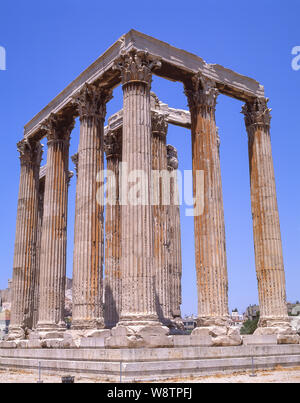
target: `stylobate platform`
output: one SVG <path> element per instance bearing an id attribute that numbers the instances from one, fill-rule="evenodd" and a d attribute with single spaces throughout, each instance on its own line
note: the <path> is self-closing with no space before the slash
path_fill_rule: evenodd
<path id="1" fill-rule="evenodd" d="M 57 349 L 0 349 L 0 368 L 6 368 L 20 370 L 38 370 L 39 362 L 44 373 L 53 373 L 61 375 L 67 374 L 85 376 L 90 378 L 95 377 L 104 381 L 120 381 L 120 368 L 122 368 L 122 381 L 157 381 L 165 379 L 180 378 L 222 373 L 230 373 L 252 369 L 252 357 L 255 369 L 270 369 L 278 366 L 287 367 L 296 367 L 300 365 L 300 345 L 256 345 L 254 346 L 216 347 L 153 348 L 149 349 L 107 349 L 101 348 Z"/>

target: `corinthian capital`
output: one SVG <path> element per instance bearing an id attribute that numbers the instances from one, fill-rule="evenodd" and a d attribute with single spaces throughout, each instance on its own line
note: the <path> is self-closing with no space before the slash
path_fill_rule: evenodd
<path id="1" fill-rule="evenodd" d="M 171 170 L 177 170 L 178 168 L 178 155 L 177 150 L 174 146 L 170 145 L 167 145 L 167 159 L 168 169 Z"/>
<path id="2" fill-rule="evenodd" d="M 63 142 L 69 144 L 70 135 L 75 125 L 75 120 L 74 116 L 70 115 L 66 115 L 60 116 L 52 113 L 41 125 L 40 130 L 44 132 L 48 140 L 48 144 L 55 142 Z"/>
<path id="3" fill-rule="evenodd" d="M 127 84 L 131 82 L 140 82 L 145 84 L 150 87 L 152 79 L 152 70 L 161 66 L 161 62 L 159 60 L 152 57 L 146 52 L 133 50 L 120 56 L 118 60 L 116 60 L 114 68 L 121 71 L 121 77 L 123 85 Z"/>
<path id="4" fill-rule="evenodd" d="M 83 87 L 79 93 L 74 96 L 73 101 L 78 111 L 81 120 L 86 117 L 93 117 L 104 121 L 106 114 L 106 104 L 112 97 L 112 90 L 109 89 L 99 88 L 94 85 L 86 83 Z"/>
<path id="5" fill-rule="evenodd" d="M 121 158 L 122 150 L 122 129 L 118 129 L 114 130 L 109 130 L 105 133 L 104 140 L 104 150 L 106 154 L 107 159 L 115 157 L 120 159 Z"/>
<path id="6" fill-rule="evenodd" d="M 199 72 L 193 76 L 192 80 L 185 86 L 185 93 L 188 99 L 189 107 L 191 110 L 200 106 L 204 106 L 212 108 L 215 108 L 217 100 L 217 97 L 219 94 L 215 81 L 206 77 Z"/>
<path id="7" fill-rule="evenodd" d="M 167 114 L 163 113 L 156 112 L 152 112 L 151 120 L 152 126 L 152 133 L 157 135 L 165 137 L 167 135 L 168 127 Z"/>
<path id="8" fill-rule="evenodd" d="M 19 151 L 20 155 L 21 164 L 23 164 L 35 166 L 39 167 L 42 159 L 43 149 L 43 145 L 41 145 L 39 141 L 33 141 L 26 139 L 24 139 L 17 143 L 17 150 Z"/>
<path id="9" fill-rule="evenodd" d="M 242 113 L 244 114 L 246 127 L 249 128 L 254 125 L 270 126 L 271 116 L 270 111 L 272 110 L 267 107 L 268 98 L 256 98 L 252 101 L 248 101 L 242 108 Z"/>

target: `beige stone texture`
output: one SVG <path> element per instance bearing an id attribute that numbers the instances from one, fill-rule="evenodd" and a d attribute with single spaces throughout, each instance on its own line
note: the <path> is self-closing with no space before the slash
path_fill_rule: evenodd
<path id="1" fill-rule="evenodd" d="M 36 252 L 36 246 L 38 238 L 38 213 L 39 191 L 39 172 L 42 153 L 42 148 L 39 142 L 23 140 L 17 144 L 20 156 L 21 167 L 18 206 L 15 245 L 13 269 L 12 294 L 12 303 L 11 318 L 8 339 L 13 339 L 24 338 L 27 332 L 32 326 L 33 322 L 34 300 L 34 286 L 36 278 L 37 259 Z"/>
<path id="2" fill-rule="evenodd" d="M 106 104 L 111 97 L 111 92 L 91 85 L 86 85 L 78 95 L 74 98 L 74 102 L 77 107 L 80 118 L 80 139 L 78 153 L 76 201 L 75 214 L 73 280 L 73 306 L 72 329 L 104 328 L 103 309 L 103 270 L 104 248 L 104 207 L 103 203 L 104 195 L 99 196 L 98 189 L 100 185 L 98 175 L 104 168 L 104 145 L 103 141 L 104 127 L 104 121 L 106 113 Z"/>

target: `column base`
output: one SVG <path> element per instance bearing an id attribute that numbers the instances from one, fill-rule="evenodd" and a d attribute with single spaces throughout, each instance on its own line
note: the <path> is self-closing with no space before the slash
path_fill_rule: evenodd
<path id="1" fill-rule="evenodd" d="M 4 338 L 5 341 L 9 341 L 22 340 L 26 339 L 26 335 L 25 330 L 21 327 L 9 327 L 9 331 L 7 335 Z"/>
<path id="2" fill-rule="evenodd" d="M 88 320 L 80 319 L 76 320 L 72 320 L 71 330 L 78 330 L 87 331 L 92 330 L 103 329 L 105 328 L 104 321 L 103 319 L 98 319 Z"/>
<path id="3" fill-rule="evenodd" d="M 105 340 L 105 348 L 141 348 L 168 347 L 172 346 L 172 336 L 169 336 L 169 328 L 160 323 L 155 316 L 151 317 L 132 317 L 130 321 L 128 317 L 123 317 L 117 326 L 111 330 L 112 336 Z"/>
<path id="4" fill-rule="evenodd" d="M 197 320 L 197 326 L 192 332 L 192 336 L 206 336 L 211 338 L 212 344 L 214 346 L 238 346 L 242 344 L 242 339 L 239 329 L 230 325 L 229 317 L 199 317 Z"/>
<path id="5" fill-rule="evenodd" d="M 111 336 L 111 330 L 107 329 L 98 329 L 80 330 L 76 330 L 72 329 L 66 331 L 64 335 L 64 340 L 68 342 L 75 347 L 92 347 L 94 348 L 99 347 L 103 348 L 105 344 L 106 339 Z"/>
<path id="6" fill-rule="evenodd" d="M 35 328 L 34 334 L 30 335 L 31 340 L 32 338 L 36 339 L 38 334 L 39 339 L 43 340 L 52 339 L 63 339 L 65 331 L 66 331 L 66 327 L 65 323 L 56 324 L 50 323 L 40 323 L 42 322 L 38 323 L 36 330 Z"/>
<path id="7" fill-rule="evenodd" d="M 278 344 L 296 344 L 300 343 L 300 337 L 297 333 L 292 327 L 289 318 L 263 318 L 259 320 L 258 328 L 255 330 L 254 335 L 277 335 L 277 340 Z"/>

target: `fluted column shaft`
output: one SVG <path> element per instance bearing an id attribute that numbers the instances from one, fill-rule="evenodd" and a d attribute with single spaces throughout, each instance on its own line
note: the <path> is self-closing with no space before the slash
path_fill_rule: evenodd
<path id="1" fill-rule="evenodd" d="M 168 269 L 167 248 L 167 205 L 164 204 L 163 192 L 165 192 L 163 176 L 167 172 L 167 161 L 166 138 L 168 126 L 165 114 L 154 112 L 152 114 L 152 168 L 155 173 L 157 180 L 154 180 L 154 191 L 156 198 L 153 208 L 154 234 L 154 241 L 153 260 L 155 272 L 155 295 L 156 309 L 159 319 L 163 324 L 170 325 L 171 313 L 170 296 L 173 291 L 172 286 L 170 290 L 170 282 L 171 280 Z"/>
<path id="2" fill-rule="evenodd" d="M 192 145 L 194 198 L 198 194 L 197 173 L 200 170 L 204 172 L 204 209 L 203 214 L 194 216 L 196 265 L 198 290 L 198 327 L 216 324 L 227 325 L 228 321 L 228 286 L 225 241 L 225 231 L 220 167 L 220 162 L 218 152 L 218 145 L 217 130 L 215 120 L 215 108 L 218 92 L 214 82 L 199 74 L 194 77 L 190 86 L 186 91 L 189 102 L 192 124 Z"/>
<path id="3" fill-rule="evenodd" d="M 157 322 L 154 293 L 153 242 L 153 213 L 151 203 L 152 158 L 151 151 L 152 134 L 151 129 L 150 86 L 152 74 L 151 70 L 152 64 L 145 54 L 139 54 L 132 52 L 121 57 L 119 67 L 121 71 L 123 87 L 123 126 L 122 161 L 127 167 L 129 175 L 137 170 L 143 172 L 143 179 L 140 185 L 141 192 L 143 196 L 136 204 L 129 199 L 128 194 L 123 196 L 121 212 L 122 232 L 122 256 L 121 260 L 122 282 L 122 307 L 120 324 L 146 324 L 150 322 Z M 125 179 L 122 171 L 122 181 Z"/>
<path id="4" fill-rule="evenodd" d="M 39 181 L 39 170 L 42 153 L 41 145 L 37 142 L 32 142 L 23 140 L 17 144 L 20 155 L 21 166 L 18 205 L 16 231 L 15 245 L 13 269 L 12 298 L 11 320 L 9 331 L 9 337 L 13 338 L 24 337 L 27 329 L 31 329 L 33 321 L 33 308 L 34 284 L 36 265 L 36 252 L 38 213 Z"/>
<path id="5" fill-rule="evenodd" d="M 70 134 L 74 126 L 74 120 L 72 116 L 68 116 L 61 118 L 52 114 L 43 125 L 42 130 L 44 130 L 48 140 L 47 167 L 47 172 L 45 184 L 44 209 L 43 217 L 41 247 L 40 268 L 40 292 L 38 328 L 40 332 L 47 332 L 53 330 L 61 330 L 65 329 L 64 314 L 66 268 L 67 224 L 68 189 L 69 177 L 68 165 L 69 157 L 69 146 Z"/>
<path id="6" fill-rule="evenodd" d="M 108 132 L 105 138 L 105 149 L 107 161 L 107 170 L 109 174 L 107 181 L 107 199 L 105 219 L 105 316 L 105 327 L 112 328 L 119 322 L 122 303 L 122 283 L 120 263 L 121 257 L 121 215 L 119 182 L 120 176 L 119 168 L 122 155 L 122 129 L 118 129 L 120 130 Z"/>
<path id="7" fill-rule="evenodd" d="M 72 329 L 95 329 L 104 327 L 103 308 L 103 281 L 104 223 L 103 215 L 104 209 L 102 194 L 97 201 L 98 182 L 97 177 L 104 169 L 104 151 L 103 147 L 104 123 L 106 112 L 106 103 L 108 99 L 108 92 L 87 84 L 75 100 L 78 107 L 80 118 L 80 139 L 78 153 L 78 165 L 75 214 L 73 282 L 73 308 Z"/>
<path id="8" fill-rule="evenodd" d="M 282 249 L 281 235 L 277 202 L 275 181 L 270 136 L 270 111 L 267 106 L 267 100 L 263 98 L 247 102 L 243 108 L 248 135 L 252 214 L 255 252 L 255 257 L 259 296 L 260 312 L 260 321 L 259 326 L 264 327 L 272 325 L 272 321 L 288 321 L 286 299 L 285 278 Z"/>
<path id="9" fill-rule="evenodd" d="M 181 320 L 182 287 L 181 289 L 182 267 L 181 242 L 180 211 L 177 181 L 177 176 L 178 162 L 177 151 L 173 146 L 169 145 L 167 147 L 168 169 L 169 170 L 171 179 L 170 184 L 170 204 L 168 207 L 168 244 L 169 248 L 168 257 L 168 262 L 170 277 L 170 283 L 171 287 L 170 296 L 171 314 L 173 319 Z"/>
<path id="10" fill-rule="evenodd" d="M 35 276 L 34 295 L 33 323 L 33 329 L 35 329 L 37 325 L 38 321 L 38 315 L 39 299 L 40 291 L 39 287 L 40 277 L 40 268 L 41 246 L 42 229 L 43 213 L 44 201 L 45 181 L 45 177 L 39 179 L 39 189 L 38 212 L 37 236 L 36 257 L 36 272 Z"/>

